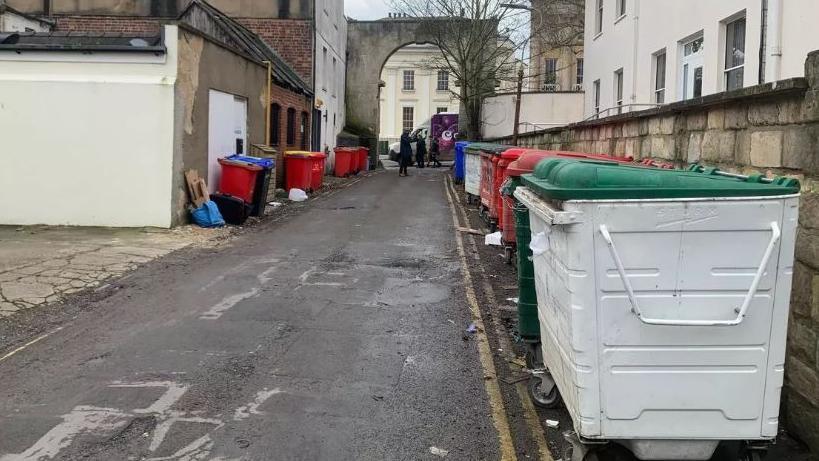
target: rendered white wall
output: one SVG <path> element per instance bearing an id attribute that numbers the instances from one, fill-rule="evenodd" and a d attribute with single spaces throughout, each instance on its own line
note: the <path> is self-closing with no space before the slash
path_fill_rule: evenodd
<path id="1" fill-rule="evenodd" d="M 125 227 L 171 227 L 172 209 L 174 92 L 177 64 L 177 28 L 166 26 L 167 55 L 158 57 L 139 53 L 96 53 L 88 55 L 60 52 L 0 53 L 0 131 L 0 161 L 0 224 L 28 225 L 33 224 Z"/>
<path id="2" fill-rule="evenodd" d="M 744 11 L 746 28 L 744 87 L 759 84 L 759 52 L 762 35 L 762 0 L 626 0 L 627 10 L 625 17 L 615 18 L 615 0 L 604 0 L 603 28 L 601 34 L 595 34 L 595 0 L 588 0 L 586 4 L 585 57 L 585 80 L 586 96 L 584 106 L 585 117 L 593 115 L 594 101 L 593 82 L 599 79 L 601 84 L 601 110 L 614 106 L 614 72 L 621 67 L 624 72 L 624 104 L 653 104 L 654 77 L 653 54 L 662 49 L 667 52 L 666 103 L 680 101 L 681 41 L 701 31 L 704 37 L 703 95 L 725 91 L 724 74 L 725 20 Z M 782 71 L 777 77 L 771 74 L 772 36 L 766 36 L 766 81 L 804 76 L 804 61 L 808 52 L 819 48 L 819 35 L 812 32 L 812 24 L 819 15 L 819 3 L 814 0 L 783 0 L 782 39 Z"/>
<path id="3" fill-rule="evenodd" d="M 567 92 L 559 93 L 551 92 L 549 93 L 524 93 L 521 101 L 520 126 L 520 133 L 560 126 L 580 121 L 583 114 L 583 92 Z M 489 139 L 512 135 L 514 130 L 515 94 L 505 94 L 484 99 L 482 133 L 484 138 Z"/>
<path id="4" fill-rule="evenodd" d="M 321 150 L 327 147 L 332 151 L 336 145 L 337 136 L 344 129 L 346 112 L 345 108 L 347 27 L 347 20 L 344 14 L 344 0 L 316 0 L 315 10 L 316 20 L 315 64 L 315 90 L 317 103 L 322 102 L 320 109 L 322 113 L 321 128 Z M 324 53 L 323 49 L 327 49 L 326 60 Z M 337 62 L 333 67 L 333 58 Z"/>

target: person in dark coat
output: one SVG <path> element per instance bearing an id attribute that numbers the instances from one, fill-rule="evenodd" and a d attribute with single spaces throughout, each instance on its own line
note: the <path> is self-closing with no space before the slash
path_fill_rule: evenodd
<path id="1" fill-rule="evenodd" d="M 437 138 L 433 138 L 431 142 L 430 155 L 430 163 L 433 167 L 437 168 L 442 166 L 438 158 L 440 154 L 440 149 L 439 144 Z"/>
<path id="2" fill-rule="evenodd" d="M 423 132 L 419 132 L 415 137 L 416 143 L 416 166 L 419 168 L 425 168 L 425 160 L 427 152 L 426 138 L 424 136 Z"/>
<path id="3" fill-rule="evenodd" d="M 400 166 L 399 171 L 399 176 L 408 176 L 407 169 L 412 161 L 412 149 L 409 130 L 405 130 L 400 137 L 399 162 Z"/>

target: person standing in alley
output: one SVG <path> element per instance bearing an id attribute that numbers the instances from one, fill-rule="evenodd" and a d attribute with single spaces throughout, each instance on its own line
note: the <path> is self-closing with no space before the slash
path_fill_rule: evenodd
<path id="1" fill-rule="evenodd" d="M 407 169 L 412 161 L 412 149 L 411 145 L 410 134 L 408 130 L 404 130 L 400 138 L 399 169 L 399 176 L 408 176 Z"/>
<path id="2" fill-rule="evenodd" d="M 426 139 L 422 131 L 419 131 L 415 137 L 416 143 L 416 163 L 418 168 L 424 168 L 427 151 Z"/>
<path id="3" fill-rule="evenodd" d="M 442 166 L 438 158 L 440 154 L 440 149 L 439 144 L 437 138 L 433 137 L 431 142 L 430 153 L 430 163 L 433 167 L 437 168 Z"/>

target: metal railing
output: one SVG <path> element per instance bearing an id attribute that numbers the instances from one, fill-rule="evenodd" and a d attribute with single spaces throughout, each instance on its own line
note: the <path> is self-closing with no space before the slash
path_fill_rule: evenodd
<path id="1" fill-rule="evenodd" d="M 651 103 L 634 103 L 630 104 L 626 104 L 618 106 L 614 106 L 601 111 L 590 116 L 584 119 L 584 121 L 594 120 L 636 111 L 655 108 L 663 106 L 663 104 Z"/>

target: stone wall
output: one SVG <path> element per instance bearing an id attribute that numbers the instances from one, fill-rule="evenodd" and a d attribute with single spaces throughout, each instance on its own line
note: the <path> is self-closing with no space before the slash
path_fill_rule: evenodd
<path id="1" fill-rule="evenodd" d="M 659 158 L 673 161 L 680 165 L 697 162 L 718 166 L 726 170 L 796 176 L 802 181 L 803 193 L 800 205 L 800 221 L 794 273 L 783 407 L 786 426 L 791 433 L 808 444 L 815 453 L 819 453 L 819 309 L 819 51 L 810 54 L 806 62 L 806 77 L 782 81 L 672 104 L 656 109 L 625 114 L 522 135 L 519 144 L 530 147 Z M 493 141 L 510 143 L 511 136 Z"/>

